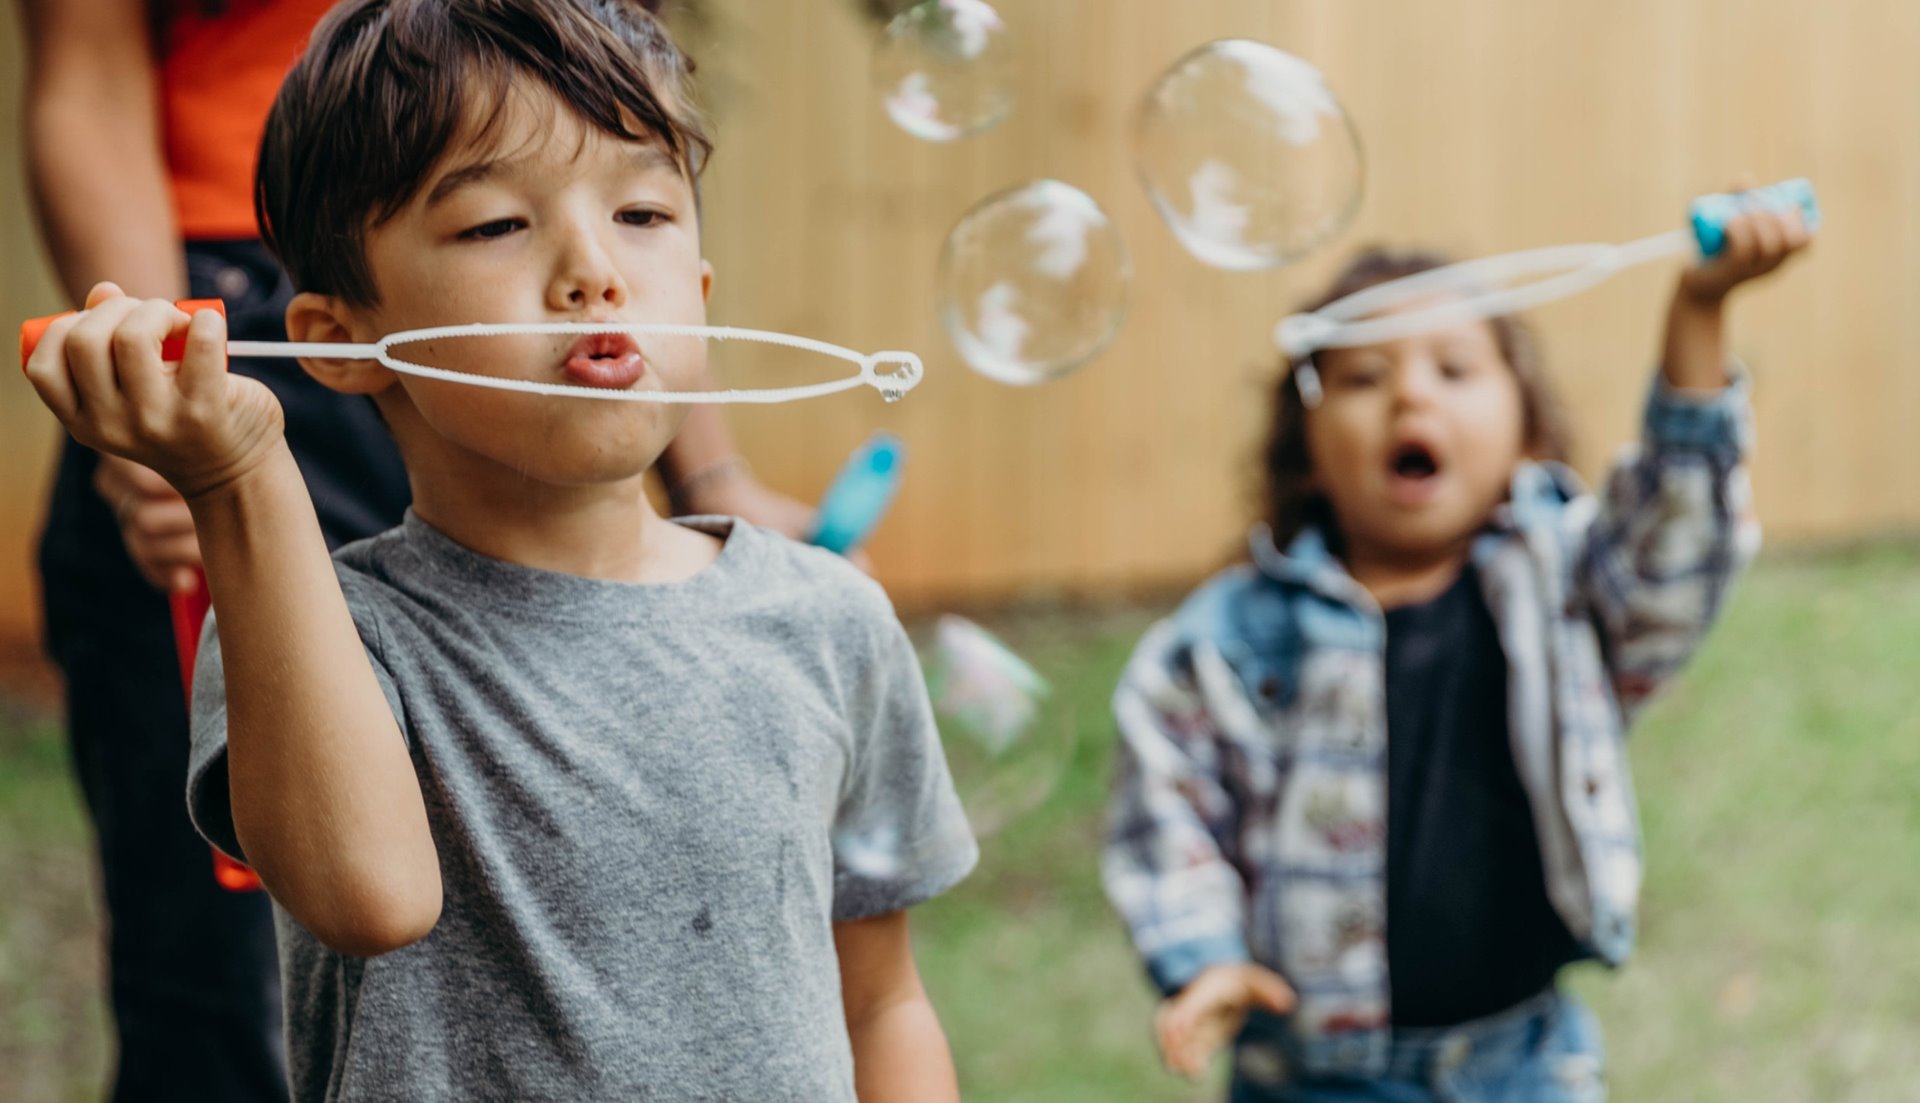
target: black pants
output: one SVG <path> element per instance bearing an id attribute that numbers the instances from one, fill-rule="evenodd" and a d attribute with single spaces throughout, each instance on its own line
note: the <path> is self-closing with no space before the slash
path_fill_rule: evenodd
<path id="1" fill-rule="evenodd" d="M 131 611 L 117 639 L 80 643 L 63 655 L 73 762 L 97 835 L 108 928 L 110 992 L 119 1050 L 110 1098 L 117 1101 L 271 1101 L 287 1099 L 277 963 L 269 902 L 263 892 L 227 892 L 213 879 L 211 851 L 186 816 L 187 716 L 164 604 Z"/>
<path id="2" fill-rule="evenodd" d="M 65 675 L 71 754 L 97 839 L 107 918 L 110 990 L 119 1050 L 111 1097 L 116 1102 L 273 1103 L 287 1098 L 279 982 L 269 900 L 260 892 L 233 894 L 215 884 L 209 847 L 186 816 L 187 715 L 165 597 L 142 579 L 128 559 L 112 512 L 90 485 L 98 456 L 68 440 L 59 466 L 40 553 L 49 652 Z M 407 500 L 405 475 L 390 439 L 367 400 L 332 394 L 305 377 L 293 361 L 235 361 L 230 369 L 262 378 L 276 392 L 287 415 L 288 438 L 332 544 L 373 534 L 398 522 Z M 283 314 L 290 291 L 281 273 L 255 242 L 190 245 L 189 268 L 194 296 L 226 299 L 232 335 L 251 339 L 284 339 Z"/>

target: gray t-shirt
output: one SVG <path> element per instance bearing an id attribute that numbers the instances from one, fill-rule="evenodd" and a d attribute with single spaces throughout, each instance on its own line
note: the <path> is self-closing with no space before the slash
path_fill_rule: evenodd
<path id="1" fill-rule="evenodd" d="M 295 1100 L 554 1099 L 824 1101 L 855 1099 L 831 923 L 906 908 L 952 887 L 978 858 L 944 762 L 916 657 L 881 588 L 837 557 L 735 521 L 690 522 L 726 541 L 715 563 L 682 583 L 618 584 L 537 570 L 479 556 L 410 515 L 400 528 L 339 550 L 337 572 L 375 671 L 409 743 L 441 864 L 445 900 L 438 926 L 420 943 L 369 960 L 333 953 L 277 908 Z M 196 671 L 188 802 L 196 825 L 215 845 L 240 857 L 227 799 L 225 682 L 211 622 Z"/>

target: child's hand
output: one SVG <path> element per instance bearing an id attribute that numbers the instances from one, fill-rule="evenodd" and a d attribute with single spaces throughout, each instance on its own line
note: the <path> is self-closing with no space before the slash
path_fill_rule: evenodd
<path id="1" fill-rule="evenodd" d="M 1681 277 L 1680 290 L 1685 297 L 1700 305 L 1718 306 L 1732 290 L 1740 284 L 1769 274 L 1811 242 L 1814 233 L 1806 225 L 1799 209 L 1774 210 L 1756 208 L 1733 218 L 1725 227 L 1725 243 L 1720 253 L 1706 262 L 1687 270 Z"/>
<path id="2" fill-rule="evenodd" d="M 229 374 L 225 368 L 225 320 L 215 311 L 202 311 L 191 318 L 166 300 L 134 300 L 108 282 L 95 286 L 83 312 L 56 320 L 47 330 L 27 364 L 27 375 L 42 399 L 78 442 L 129 459 L 158 471 L 188 499 L 232 482 L 260 463 L 282 439 L 283 413 L 270 391 L 258 381 Z M 162 341 L 185 332 L 185 353 L 178 365 L 161 361 Z"/>
<path id="3" fill-rule="evenodd" d="M 1238 1034 L 1252 1009 L 1260 1008 L 1275 1014 L 1286 1014 L 1295 1004 L 1294 992 L 1278 974 L 1258 964 L 1243 963 L 1214 966 L 1204 971 L 1178 993 L 1163 1002 L 1155 1015 L 1154 1030 L 1164 1063 L 1170 1071 L 1196 1080 L 1202 1077 L 1211 1057 Z"/>

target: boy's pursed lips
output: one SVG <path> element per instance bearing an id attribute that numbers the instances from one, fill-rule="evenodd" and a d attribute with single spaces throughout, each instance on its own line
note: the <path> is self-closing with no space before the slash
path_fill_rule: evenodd
<path id="1" fill-rule="evenodd" d="M 564 371 L 569 381 L 578 385 L 608 389 L 628 389 L 646 374 L 646 361 L 633 337 L 623 332 L 585 335 L 571 347 L 564 362 Z"/>

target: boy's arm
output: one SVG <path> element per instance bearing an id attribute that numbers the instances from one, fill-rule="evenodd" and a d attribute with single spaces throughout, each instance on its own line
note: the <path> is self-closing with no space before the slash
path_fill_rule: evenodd
<path id="1" fill-rule="evenodd" d="M 1811 240 L 1798 212 L 1755 211 L 1729 222 L 1724 253 L 1682 275 L 1667 316 L 1661 373 L 1648 400 L 1641 447 L 1611 473 L 1577 562 L 1577 581 L 1604 635 L 1616 694 L 1630 717 L 1687 661 L 1718 612 L 1728 587 L 1757 551 L 1759 539 L 1744 468 L 1751 435 L 1746 379 L 1730 375 L 1724 339 L 1726 299 L 1737 286 L 1770 273 Z"/>
<path id="2" fill-rule="evenodd" d="M 853 1054 L 857 1094 L 862 1103 L 909 1101 L 932 1103 L 956 1103 L 960 1099 L 955 1069 L 945 1035 L 923 986 L 913 958 L 906 911 L 896 911 L 864 919 L 834 923 L 834 939 L 839 961 L 844 1011 Z"/>
<path id="3" fill-rule="evenodd" d="M 1126 923 L 1150 975 L 1163 994 L 1173 995 L 1210 967 L 1249 961 L 1244 934 L 1245 882 L 1222 850 L 1239 815 L 1221 774 L 1220 735 L 1199 683 L 1175 661 L 1175 628 L 1163 622 L 1142 640 L 1115 694 L 1112 706 L 1120 737 L 1101 864 L 1105 892 Z"/>
<path id="4" fill-rule="evenodd" d="M 438 920 L 441 903 L 440 867 L 405 738 L 377 681 L 347 605 L 299 471 L 283 442 L 261 466 L 240 480 L 189 498 L 202 545 L 224 667 L 227 713 L 227 772 L 234 829 L 248 860 L 278 903 L 321 941 L 341 953 L 372 957 L 424 938 Z"/>
<path id="5" fill-rule="evenodd" d="M 49 407 L 84 445 L 125 456 L 158 470 L 186 496 L 202 538 L 227 686 L 227 763 L 233 824 L 243 850 L 278 903 L 314 935 L 339 952 L 365 956 L 397 948 L 423 937 L 438 919 L 441 895 L 437 857 L 407 747 L 352 620 L 299 471 L 284 441 L 280 407 L 263 384 L 224 371 L 225 324 L 216 312 L 202 312 L 190 322 L 167 301 L 135 302 L 105 284 L 90 295 L 87 312 L 55 321 L 29 362 L 28 375 Z M 187 352 L 176 371 L 160 362 L 161 341 L 185 331 Z"/>

